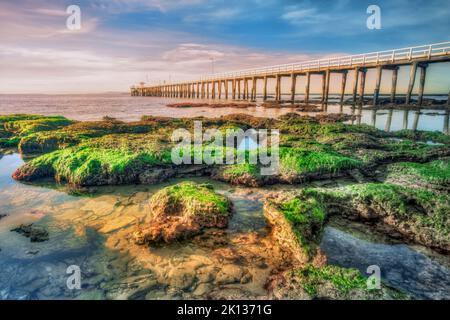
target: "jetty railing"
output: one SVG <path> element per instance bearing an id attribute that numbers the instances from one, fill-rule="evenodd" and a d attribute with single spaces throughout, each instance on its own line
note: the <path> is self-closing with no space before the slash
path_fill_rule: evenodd
<path id="1" fill-rule="evenodd" d="M 420 77 L 418 97 L 418 105 L 422 105 L 424 92 L 427 66 L 431 63 L 444 62 L 450 61 L 450 41 L 438 43 L 397 49 L 314 60 L 295 63 L 285 64 L 220 73 L 203 76 L 198 79 L 167 83 L 156 85 L 146 85 L 142 83 L 138 86 L 131 86 L 131 96 L 157 96 L 161 97 L 221 99 L 223 92 L 225 99 L 231 98 L 236 99 L 255 100 L 257 95 L 257 83 L 261 78 L 263 82 L 263 99 L 268 100 L 268 78 L 276 78 L 275 101 L 281 101 L 282 93 L 281 77 L 291 77 L 291 100 L 293 104 L 296 100 L 296 78 L 302 76 L 306 77 L 305 83 L 304 102 L 309 103 L 311 75 L 322 75 L 322 103 L 327 104 L 330 88 L 330 74 L 335 73 L 340 73 L 342 78 L 340 89 L 341 105 L 343 102 L 347 79 L 347 73 L 350 71 L 354 72 L 352 94 L 353 92 L 353 103 L 356 103 L 358 94 L 360 103 L 364 102 L 365 87 L 367 70 L 376 68 L 376 81 L 373 96 L 373 106 L 378 104 L 383 70 L 392 70 L 391 103 L 396 103 L 396 95 L 398 72 L 400 66 L 410 65 L 410 73 L 405 102 L 406 106 L 410 104 L 416 78 L 417 69 L 420 69 Z"/>
<path id="2" fill-rule="evenodd" d="M 203 81 L 208 80 L 217 80 L 225 78 L 230 78 L 247 77 L 268 75 L 276 73 L 289 72 L 304 72 L 315 69 L 324 69 L 334 67 L 352 67 L 356 65 L 367 65 L 375 63 L 388 62 L 394 63 L 400 60 L 410 60 L 424 58 L 430 58 L 450 54 L 450 41 L 426 45 L 368 53 L 314 60 L 290 64 L 283 64 L 266 67 L 245 69 L 231 72 L 227 72 L 203 76 L 199 79 Z M 182 82 L 196 82 L 194 80 Z"/>

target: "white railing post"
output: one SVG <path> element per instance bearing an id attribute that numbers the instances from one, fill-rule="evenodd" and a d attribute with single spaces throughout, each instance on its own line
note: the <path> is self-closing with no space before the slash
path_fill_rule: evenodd
<path id="1" fill-rule="evenodd" d="M 432 51 L 432 45 L 429 45 L 428 54 L 428 59 L 431 59 Z"/>

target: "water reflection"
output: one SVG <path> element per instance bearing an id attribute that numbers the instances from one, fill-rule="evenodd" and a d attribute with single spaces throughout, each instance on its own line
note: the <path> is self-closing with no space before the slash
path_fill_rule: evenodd
<path id="1" fill-rule="evenodd" d="M 382 281 L 392 286 L 403 290 L 410 293 L 417 298 L 430 299 L 450 299 L 450 269 L 446 266 L 437 262 L 420 252 L 404 244 L 394 244 L 380 243 L 364 240 L 349 233 L 333 227 L 326 227 L 321 247 L 328 258 L 328 262 L 334 264 L 345 267 L 356 267 L 365 275 L 368 266 L 373 265 L 379 266 L 381 270 Z"/>

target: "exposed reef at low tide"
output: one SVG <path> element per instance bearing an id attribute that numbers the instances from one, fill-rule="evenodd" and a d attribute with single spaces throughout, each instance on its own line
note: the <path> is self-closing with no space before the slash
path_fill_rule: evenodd
<path id="1" fill-rule="evenodd" d="M 225 286 L 232 284 L 251 284 L 257 275 L 250 267 L 239 265 L 241 257 L 228 246 L 230 240 L 225 235 L 233 209 L 228 197 L 216 192 L 210 185 L 185 182 L 165 187 L 138 204 L 147 212 L 125 219 L 120 215 L 113 221 L 92 222 L 101 232 L 115 235 L 108 241 L 121 250 L 131 250 L 145 263 L 152 253 L 142 254 L 142 250 L 166 245 L 194 243 L 207 247 L 224 246 L 215 250 L 212 258 L 169 273 L 159 270 L 158 281 L 178 290 L 193 290 L 191 297 L 225 298 L 324 299 L 403 299 L 407 296 L 383 284 L 380 291 L 368 289 L 366 279 L 359 271 L 330 265 L 319 247 L 327 221 L 333 216 L 362 223 L 403 243 L 418 244 L 446 254 L 450 252 L 448 211 L 450 213 L 449 177 L 450 137 L 442 133 L 404 130 L 392 133 L 381 131 L 369 126 L 344 124 L 352 116 L 334 115 L 303 116 L 289 113 L 275 120 L 239 114 L 213 118 L 180 119 L 159 117 L 142 117 L 141 121 L 126 123 L 108 117 L 102 121 L 78 122 L 63 118 L 32 115 L 0 116 L 0 148 L 14 148 L 33 157 L 14 172 L 13 179 L 31 183 L 47 178 L 83 190 L 98 186 L 136 184 L 151 185 L 175 178 L 206 177 L 239 186 L 258 187 L 277 184 L 296 185 L 298 190 L 277 192 L 267 195 L 264 204 L 264 214 L 268 223 L 271 243 L 263 260 L 258 236 L 232 236 L 232 243 L 245 243 L 251 251 L 245 259 L 253 258 L 258 270 L 267 268 L 266 259 L 272 259 L 272 269 L 264 273 L 265 293 L 256 295 Z M 224 133 L 228 130 L 275 129 L 280 130 L 279 171 L 273 175 L 261 175 L 262 165 L 249 163 L 222 165 L 176 165 L 171 161 L 172 131 L 182 128 L 193 131 L 195 121 L 202 121 L 204 129 L 215 129 Z M 35 241 L 48 240 L 48 232 L 31 225 L 23 225 L 14 230 Z M 316 183 L 345 177 L 350 185 L 338 187 L 305 187 L 305 183 Z M 199 279 L 205 275 L 196 269 L 209 269 L 208 280 Z M 258 147 L 245 153 L 261 152 Z M 212 284 L 221 287 L 216 291 Z"/>

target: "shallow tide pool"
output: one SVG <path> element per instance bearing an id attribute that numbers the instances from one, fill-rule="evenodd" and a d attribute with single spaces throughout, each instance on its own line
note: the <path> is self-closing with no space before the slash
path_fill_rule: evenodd
<path id="1" fill-rule="evenodd" d="M 264 284 L 270 272 L 279 265 L 276 247 L 272 243 L 262 211 L 262 199 L 267 192 L 295 187 L 275 186 L 268 188 L 241 188 L 203 178 L 187 179 L 196 181 L 212 183 L 217 191 L 229 197 L 233 203 L 235 212 L 227 230 L 211 230 L 186 242 L 151 248 L 136 246 L 128 239 L 134 225 L 143 220 L 148 212 L 147 203 L 152 194 L 163 187 L 182 180 L 173 180 L 164 184 L 149 186 L 94 187 L 90 196 L 71 195 L 64 187 L 51 183 L 29 185 L 16 182 L 11 177 L 12 172 L 24 162 L 18 154 L 8 154 L 0 158 L 0 214 L 7 214 L 0 222 L 0 299 L 131 299 L 224 298 L 261 298 L 265 296 Z M 383 282 L 407 292 L 418 298 L 441 299 L 450 297 L 450 279 L 449 258 L 419 247 L 389 242 L 373 237 L 363 237 L 351 228 L 343 228 L 338 224 L 331 224 L 325 230 L 322 247 L 330 263 L 346 267 L 356 267 L 364 273 L 369 265 L 378 264 L 381 269 Z M 9 230 L 23 223 L 34 223 L 49 230 L 49 241 L 33 243 L 27 238 Z M 69 276 L 66 271 L 70 265 L 78 266 L 82 273 L 81 290 L 69 290 L 66 284 Z"/>

